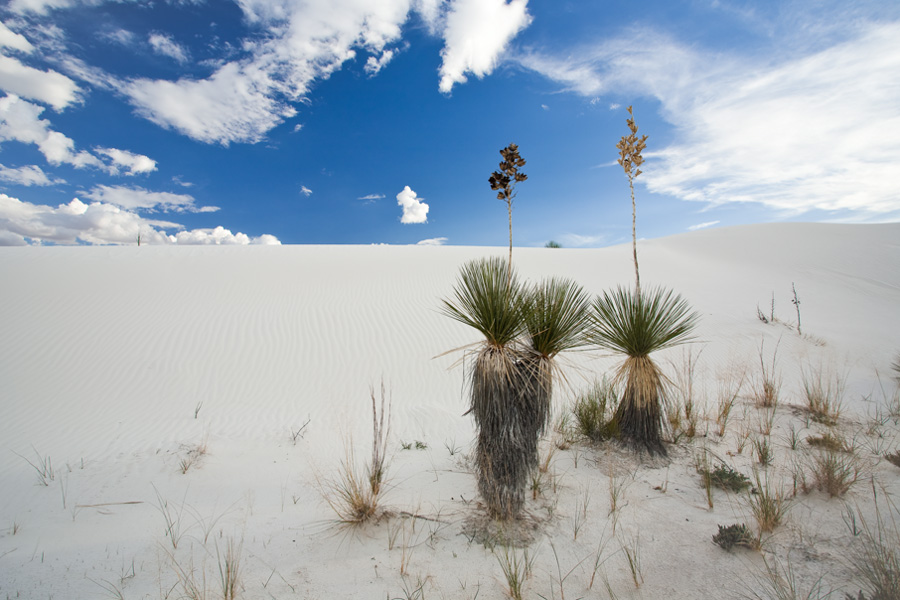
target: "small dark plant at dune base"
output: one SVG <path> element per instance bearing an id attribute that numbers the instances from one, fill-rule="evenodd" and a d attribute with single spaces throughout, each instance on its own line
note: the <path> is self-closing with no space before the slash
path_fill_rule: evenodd
<path id="1" fill-rule="evenodd" d="M 690 341 L 699 317 L 681 296 L 660 287 L 641 292 L 619 287 L 600 296 L 595 300 L 591 314 L 592 325 L 589 334 L 590 341 L 602 349 L 626 356 L 615 376 L 615 384 L 624 383 L 623 395 L 616 412 L 615 418 L 622 440 L 639 449 L 645 449 L 651 453 L 667 454 L 662 442 L 664 419 L 662 407 L 668 385 L 668 381 L 658 366 L 650 357 L 651 353 Z"/>
<path id="2" fill-rule="evenodd" d="M 718 533 L 713 536 L 713 542 L 729 552 L 733 547 L 737 546 L 752 549 L 756 549 L 758 545 L 757 541 L 749 529 L 745 524 L 734 524 L 726 527 L 721 525 L 718 526 Z"/>
<path id="3" fill-rule="evenodd" d="M 491 517 L 504 520 L 515 518 L 522 508 L 530 476 L 538 464 L 538 441 L 549 422 L 554 366 L 553 359 L 559 352 L 579 345 L 589 302 L 584 292 L 572 282 L 550 279 L 530 289 L 523 287 L 504 261 L 495 258 L 472 261 L 463 266 L 453 299 L 443 301 L 446 315 L 479 331 L 485 337 L 477 352 L 470 374 L 471 403 L 470 407 L 477 429 L 475 464 L 479 491 Z"/>

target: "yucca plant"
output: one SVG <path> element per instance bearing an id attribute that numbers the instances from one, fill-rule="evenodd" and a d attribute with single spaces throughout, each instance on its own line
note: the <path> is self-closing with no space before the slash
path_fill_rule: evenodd
<path id="1" fill-rule="evenodd" d="M 518 340 L 525 331 L 522 319 L 523 290 L 509 264 L 497 258 L 470 261 L 463 266 L 452 299 L 443 301 L 443 311 L 446 315 L 479 331 L 485 338 L 478 349 L 471 372 L 471 404 L 468 412 L 473 414 L 477 431 L 475 463 L 479 491 L 491 515 L 496 518 L 507 519 L 515 516 L 524 504 L 525 488 L 532 465 L 529 459 L 529 447 L 519 409 L 523 388 L 531 383 L 518 366 L 524 357 L 524 350 Z"/>
<path id="2" fill-rule="evenodd" d="M 662 443 L 663 409 L 668 381 L 658 366 L 650 357 L 651 353 L 690 341 L 699 317 L 681 296 L 663 288 L 655 288 L 643 292 L 620 287 L 606 292 L 595 300 L 591 314 L 592 325 L 589 335 L 591 341 L 602 349 L 625 355 L 625 359 L 616 372 L 614 383 L 623 386 L 623 395 L 616 412 L 616 419 L 622 440 L 636 447 L 665 455 L 666 451 Z"/>
<path id="3" fill-rule="evenodd" d="M 522 286 L 508 264 L 498 258 L 471 261 L 463 266 L 453 299 L 444 301 L 444 314 L 477 330 L 485 337 L 477 352 L 471 374 L 471 412 L 475 420 L 477 431 L 475 459 L 479 491 L 492 517 L 502 519 L 514 519 L 523 505 L 529 477 L 538 464 L 538 442 L 549 421 L 555 366 L 553 361 L 558 353 L 582 344 L 582 333 L 589 304 L 588 297 L 579 286 L 569 280 L 551 279 L 529 289 Z"/>
<path id="4" fill-rule="evenodd" d="M 561 352 L 583 346 L 586 342 L 583 334 L 590 305 L 590 298 L 578 284 L 571 280 L 558 278 L 550 278 L 533 287 L 525 296 L 521 307 L 521 311 L 528 351 L 520 361 L 518 367 L 527 384 L 522 389 L 523 394 L 520 407 L 526 428 L 526 435 L 534 447 L 528 449 L 532 463 L 537 465 L 537 443 L 549 422 L 554 375 L 559 371 L 554 359 Z"/>

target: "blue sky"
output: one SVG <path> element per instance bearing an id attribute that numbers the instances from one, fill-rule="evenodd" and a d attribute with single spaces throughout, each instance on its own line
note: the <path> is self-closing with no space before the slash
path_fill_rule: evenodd
<path id="1" fill-rule="evenodd" d="M 352 243 L 506 245 L 507 209 L 487 184 L 506 144 L 518 143 L 529 179 L 519 185 L 513 212 L 514 244 L 539 247 L 552 239 L 567 247 L 603 246 L 629 241 L 631 208 L 627 179 L 615 160 L 630 104 L 642 134 L 649 134 L 644 172 L 637 180 L 638 236 L 652 238 L 701 228 L 775 221 L 883 222 L 900 220 L 900 3 L 877 1 L 744 2 L 723 0 L 642 2 L 487 0 L 6 0 L 0 3 L 0 244 L 101 243 L 161 243 Z"/>

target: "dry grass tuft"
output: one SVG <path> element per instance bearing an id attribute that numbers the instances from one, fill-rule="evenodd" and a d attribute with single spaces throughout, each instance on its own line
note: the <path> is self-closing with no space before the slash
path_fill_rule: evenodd
<path id="1" fill-rule="evenodd" d="M 836 424 L 841 414 L 847 374 L 842 374 L 821 366 L 815 367 L 811 365 L 801 369 L 805 399 L 807 403 L 807 407 L 814 421 L 828 425 Z"/>
<path id="2" fill-rule="evenodd" d="M 771 482 L 768 474 L 762 479 L 759 472 L 755 470 L 754 474 L 755 486 L 748 495 L 749 506 L 756 521 L 760 537 L 763 533 L 771 532 L 780 525 L 786 516 L 791 506 L 790 499 L 782 486 L 776 487 Z"/>
<path id="3" fill-rule="evenodd" d="M 858 539 L 849 557 L 849 561 L 863 585 L 866 596 L 861 591 L 859 597 L 869 600 L 888 600 L 900 598 L 900 525 L 897 520 L 900 513 L 897 505 L 885 491 L 880 503 L 878 491 L 873 480 L 872 489 L 875 502 L 875 522 L 868 521 L 861 510 L 848 509 L 846 521 L 851 528 L 851 533 Z"/>
<path id="4" fill-rule="evenodd" d="M 771 365 L 767 364 L 765 360 L 764 347 L 764 340 L 760 343 L 759 353 L 760 371 L 757 376 L 754 386 L 754 398 L 757 406 L 765 408 L 773 408 L 777 406 L 781 387 L 781 379 L 777 371 L 777 361 L 778 347 L 780 344 L 780 338 L 771 356 Z"/>
<path id="5" fill-rule="evenodd" d="M 862 465 L 860 459 L 853 453 L 830 450 L 822 450 L 814 455 L 812 462 L 812 471 L 815 488 L 826 493 L 831 497 L 839 497 L 845 494 L 859 478 L 862 472 Z"/>
<path id="6" fill-rule="evenodd" d="M 386 461 L 385 453 L 390 427 L 390 403 L 385 409 L 386 397 L 384 385 L 382 382 L 380 410 L 376 399 L 374 389 L 370 389 L 371 393 L 373 424 L 373 444 L 371 461 L 362 468 L 355 467 L 353 456 L 352 443 L 348 444 L 347 455 L 341 463 L 338 478 L 319 482 L 325 501 L 337 516 L 337 522 L 342 526 L 355 527 L 360 526 L 378 516 L 380 503 L 385 490 Z"/>

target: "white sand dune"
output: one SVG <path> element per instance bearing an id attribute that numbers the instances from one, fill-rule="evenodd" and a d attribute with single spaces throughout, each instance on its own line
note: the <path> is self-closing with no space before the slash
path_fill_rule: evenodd
<path id="1" fill-rule="evenodd" d="M 478 341 L 477 334 L 440 313 L 441 299 L 450 296 L 460 265 L 471 258 L 507 253 L 504 248 L 355 246 L 0 248 L 0 598 L 106 598 L 183 598 L 180 578 L 205 572 L 211 597 L 218 597 L 216 549 L 230 536 L 243 540 L 243 598 L 395 598 L 421 578 L 427 598 L 505 598 L 503 577 L 495 555 L 461 533 L 465 520 L 477 514 L 474 478 L 447 446 L 469 450 L 473 434 L 459 352 L 442 354 Z M 806 456 L 783 441 L 792 425 L 805 437 L 824 430 L 787 405 L 803 406 L 801 367 L 828 363 L 848 377 L 841 430 L 865 447 L 866 472 L 893 493 L 900 492 L 900 470 L 877 456 L 898 449 L 898 424 L 886 422 L 879 441 L 864 433 L 876 409 L 893 392 L 889 366 L 900 351 L 900 225 L 773 224 L 708 230 L 638 243 L 642 284 L 674 287 L 701 313 L 695 395 L 713 408 L 720 379 L 745 367 L 751 379 L 776 348 L 783 401 L 772 437 L 777 453 L 771 476 L 789 478 L 789 466 Z M 562 598 L 554 549 L 564 574 L 584 559 L 564 583 L 566 597 L 606 597 L 599 582 L 588 590 L 597 548 L 606 539 L 604 571 L 619 598 L 732 597 L 756 581 L 764 557 L 791 558 L 799 579 L 858 590 L 844 558 L 853 541 L 841 521 L 842 503 L 817 492 L 798 495 L 788 520 L 759 552 L 727 553 L 710 542 L 717 525 L 751 521 L 744 497 L 718 492 L 711 511 L 691 460 L 697 449 L 707 447 L 750 475 L 751 450 L 736 451 L 741 426 L 759 421 L 747 387 L 724 439 L 713 433 L 671 446 L 672 462 L 642 462 L 613 446 L 575 446 L 554 455 L 557 487 L 528 506 L 540 526 L 526 597 Z M 350 438 L 360 461 L 367 456 L 372 433 L 370 388 L 383 382 L 392 401 L 390 489 L 384 504 L 396 514 L 349 537 L 337 531 L 316 482 L 336 475 Z M 632 280 L 631 246 L 599 249 L 515 249 L 515 263 L 526 280 L 556 275 L 574 278 L 593 294 Z M 566 359 L 570 388 L 556 394 L 559 412 L 588 380 L 610 373 L 617 359 L 584 351 Z M 639 538 L 644 585 L 636 590 L 620 548 Z M 609 509 L 610 472 L 627 482 L 614 536 Z M 180 515 L 181 543 L 173 549 L 163 512 Z M 870 511 L 871 485 L 860 482 L 847 497 Z M 669 373 L 676 371 L 686 351 L 677 348 L 659 357 Z M 43 459 L 52 462 L 53 479 L 40 486 L 35 468 Z M 184 473 L 179 464 L 203 443 L 208 452 Z M 757 317 L 757 306 L 768 315 L 773 292 L 778 323 L 765 325 Z M 583 498 L 588 497 L 585 523 L 576 538 L 573 529 Z M 803 336 L 797 334 L 792 284 L 799 294 Z M 400 443 L 419 440 L 427 449 L 401 450 Z M 414 524 L 402 511 L 430 517 Z"/>

